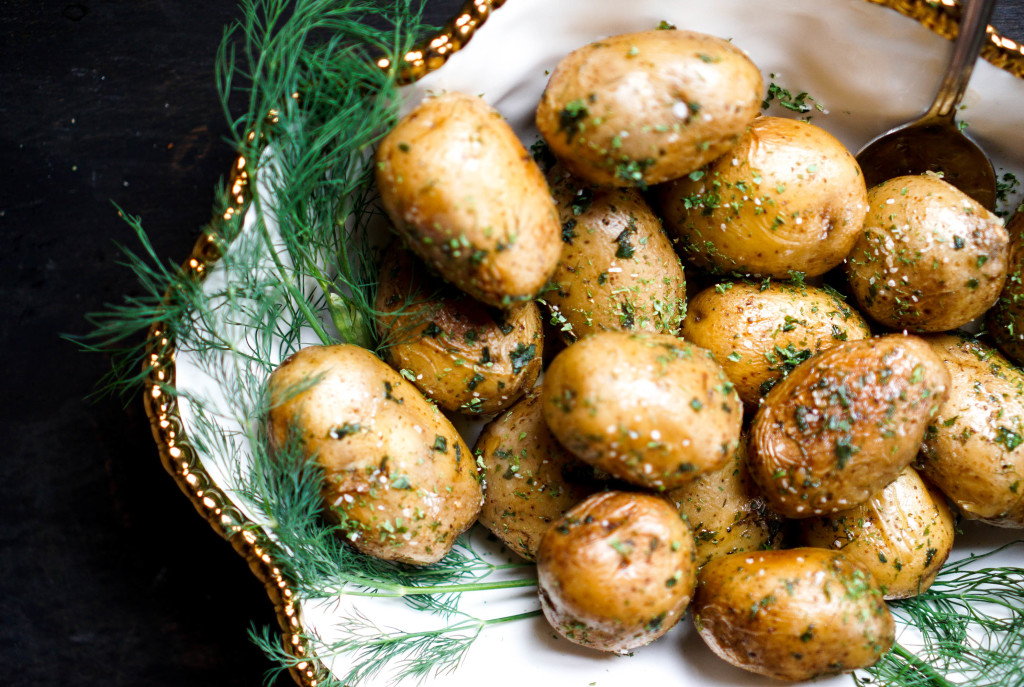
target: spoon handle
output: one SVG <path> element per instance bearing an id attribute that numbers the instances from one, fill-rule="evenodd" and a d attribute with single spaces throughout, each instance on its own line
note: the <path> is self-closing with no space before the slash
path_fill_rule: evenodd
<path id="1" fill-rule="evenodd" d="M 954 44 L 953 53 L 934 100 L 923 120 L 938 119 L 952 120 L 956 107 L 964 95 L 974 67 L 987 36 L 987 26 L 997 0 L 960 0 L 963 7 L 958 34 Z"/>

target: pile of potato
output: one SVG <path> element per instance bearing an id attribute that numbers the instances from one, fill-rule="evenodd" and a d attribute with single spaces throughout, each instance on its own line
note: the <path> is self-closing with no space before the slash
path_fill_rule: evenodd
<path id="1" fill-rule="evenodd" d="M 1020 218 L 1006 231 L 1000 218 L 936 176 L 900 177 L 868 190 L 854 157 L 829 133 L 808 122 L 759 115 L 765 83 L 743 51 L 718 38 L 670 28 L 608 38 L 575 50 L 552 72 L 535 120 L 555 163 L 542 169 L 499 114 L 478 98 L 453 92 L 424 100 L 383 140 L 375 156 L 380 197 L 398 238 L 383 262 L 375 307 L 384 360 L 351 345 L 306 348 L 285 361 L 269 380 L 269 434 L 275 448 L 297 442 L 325 468 L 324 509 L 359 551 L 418 566 L 438 561 L 477 518 L 517 554 L 537 561 L 541 606 L 555 629 L 569 640 L 597 650 L 624 652 L 662 636 L 690 609 L 702 637 L 715 652 L 738 667 L 795 681 L 872 664 L 893 645 L 894 623 L 883 599 L 910 597 L 927 588 L 951 550 L 954 514 L 1006 527 L 1024 527 L 1024 374 L 985 342 L 947 333 L 987 313 L 990 334 L 1014 361 L 1024 361 L 1024 282 L 1021 278 Z M 471 451 L 442 411 L 491 418 Z M 683 263 L 703 288 L 687 302 Z"/>

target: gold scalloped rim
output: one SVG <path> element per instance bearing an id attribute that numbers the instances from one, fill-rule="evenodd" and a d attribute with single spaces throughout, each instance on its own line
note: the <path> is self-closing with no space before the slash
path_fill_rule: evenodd
<path id="1" fill-rule="evenodd" d="M 183 433 L 176 398 L 170 391 L 176 382 L 174 343 L 165 337 L 164 326 L 156 325 L 149 332 L 150 345 L 143 365 L 147 375 L 144 403 L 162 464 L 201 515 L 247 562 L 254 575 L 263 582 L 282 629 L 284 647 L 303 661 L 289 671 L 297 683 L 305 687 L 317 687 L 328 669 L 309 655 L 301 638 L 302 626 L 297 600 L 276 557 L 276 548 L 268 536 L 246 518 L 211 480 Z M 438 34 L 404 56 L 400 78 L 403 83 L 411 83 L 442 66 L 450 56 L 465 46 L 494 10 L 505 4 L 506 0 L 468 0 L 459 14 L 452 18 Z M 915 20 L 940 35 L 950 39 L 956 38 L 961 10 L 954 0 L 865 0 L 887 7 Z M 1024 46 L 1004 37 L 989 26 L 990 41 L 983 47 L 982 56 L 996 66 L 1024 80 Z M 233 203 L 222 216 L 213 218 L 212 227 L 246 212 L 251 192 L 247 160 L 239 158 L 231 174 L 231 195 Z M 214 238 L 205 233 L 197 242 L 182 269 L 201 280 L 220 256 Z M 386 59 L 377 63 L 384 69 L 392 66 Z"/>

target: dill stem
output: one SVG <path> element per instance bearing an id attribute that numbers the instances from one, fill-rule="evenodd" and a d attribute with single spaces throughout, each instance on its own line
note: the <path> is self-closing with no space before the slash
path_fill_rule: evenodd
<path id="1" fill-rule="evenodd" d="M 350 592 L 342 591 L 342 595 L 362 597 L 401 597 L 413 595 L 425 595 L 458 593 L 474 591 L 483 591 L 536 586 L 537 580 L 530 578 L 513 580 L 458 584 L 426 586 L 389 585 L 385 586 L 368 585 L 373 586 L 383 591 L 363 592 Z"/>
<path id="2" fill-rule="evenodd" d="M 490 619 L 482 621 L 483 626 L 495 625 L 510 622 L 537 617 L 542 614 L 542 610 L 534 610 L 513 615 Z"/>
<path id="3" fill-rule="evenodd" d="M 930 665 L 903 647 L 898 643 L 893 646 L 892 653 L 902 658 L 910 664 L 913 668 L 921 673 L 930 683 L 936 687 L 955 687 L 957 686 L 947 680 L 941 675 Z"/>

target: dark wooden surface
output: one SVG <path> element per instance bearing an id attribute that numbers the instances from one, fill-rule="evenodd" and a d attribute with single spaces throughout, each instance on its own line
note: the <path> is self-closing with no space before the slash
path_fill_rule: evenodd
<path id="1" fill-rule="evenodd" d="M 10 685 L 258 685 L 269 664 L 245 637 L 248 626 L 274 623 L 269 601 L 241 558 L 200 519 L 160 465 L 140 402 L 82 400 L 107 367 L 103 356 L 81 354 L 57 335 L 85 331 L 83 315 L 136 289 L 119 260 L 113 241 L 133 244 L 129 229 L 115 216 L 112 200 L 142 218 L 162 259 L 182 261 L 209 217 L 214 188 L 233 158 L 214 87 L 213 60 L 223 27 L 237 16 L 233 0 L 120 0 L 69 2 L 0 0 L 0 267 L 0 350 L 3 356 L 0 497 L 0 679 Z M 994 24 L 1009 36 L 1024 41 L 1024 0 L 1000 0 Z M 429 0 L 428 8 L 435 19 L 446 17 L 462 4 L 459 0 Z"/>

